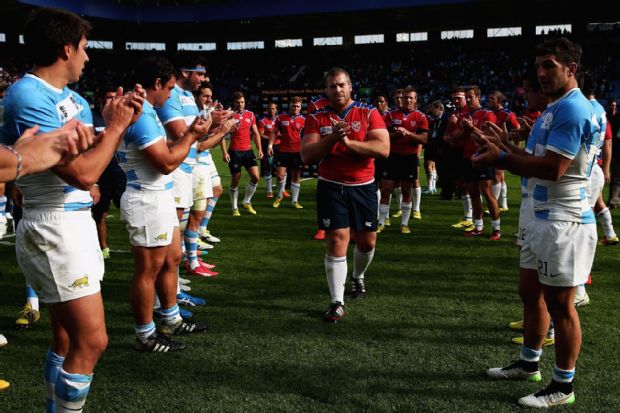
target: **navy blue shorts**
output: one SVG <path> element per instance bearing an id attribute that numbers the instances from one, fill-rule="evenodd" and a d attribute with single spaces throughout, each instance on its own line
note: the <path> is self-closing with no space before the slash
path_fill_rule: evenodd
<path id="1" fill-rule="evenodd" d="M 283 167 L 297 169 L 301 169 L 303 165 L 300 154 L 299 152 L 278 152 L 275 157 L 275 163 L 277 167 Z"/>
<path id="2" fill-rule="evenodd" d="M 358 186 L 347 186 L 318 179 L 317 188 L 317 219 L 319 228 L 327 231 L 332 230 L 346 228 L 350 228 L 360 231 L 364 231 L 373 232 L 377 230 L 377 223 L 378 203 L 375 182 L 369 184 Z"/>
<path id="3" fill-rule="evenodd" d="M 419 160 L 417 154 L 406 155 L 390 154 L 388 158 L 385 162 L 382 177 L 382 179 L 396 181 L 400 180 L 403 181 L 412 182 L 418 179 L 418 172 Z"/>
<path id="4" fill-rule="evenodd" d="M 106 168 L 100 177 L 97 183 L 99 187 L 101 196 L 99 202 L 92 207 L 92 211 L 94 219 L 97 220 L 105 213 L 109 212 L 110 203 L 113 202 L 117 208 L 120 208 L 120 200 L 126 188 L 126 175 L 114 158 L 110 163 Z"/>
<path id="5" fill-rule="evenodd" d="M 229 150 L 230 160 L 228 164 L 231 174 L 235 174 L 241 172 L 241 168 L 249 169 L 250 167 L 257 166 L 256 157 L 253 150 L 243 151 Z"/>
<path id="6" fill-rule="evenodd" d="M 492 166 L 481 168 L 483 169 L 477 169 L 473 167 L 471 160 L 465 159 L 463 165 L 463 177 L 464 181 L 468 182 L 472 182 L 489 180 L 493 180 L 495 177 L 495 170 Z"/>

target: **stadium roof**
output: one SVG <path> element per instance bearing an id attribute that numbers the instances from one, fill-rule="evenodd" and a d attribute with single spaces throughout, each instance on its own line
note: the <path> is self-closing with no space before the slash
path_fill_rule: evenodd
<path id="1" fill-rule="evenodd" d="M 76 13 L 86 16 L 117 20 L 153 22 L 213 21 L 252 18 L 341 12 L 366 10 L 471 3 L 475 0 L 341 0 L 336 2 L 332 0 L 295 1 L 273 0 L 252 1 L 248 0 L 92 0 L 20 0 L 21 3 L 37 6 L 50 6 L 68 9 Z"/>

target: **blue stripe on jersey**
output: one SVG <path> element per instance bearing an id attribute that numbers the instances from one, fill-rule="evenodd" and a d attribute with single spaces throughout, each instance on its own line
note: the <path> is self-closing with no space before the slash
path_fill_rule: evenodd
<path id="1" fill-rule="evenodd" d="M 547 202 L 548 200 L 548 188 L 543 186 L 537 185 L 534 187 L 533 198 L 537 201 Z"/>
<path id="2" fill-rule="evenodd" d="M 579 190 L 580 192 L 580 200 L 585 200 L 587 197 L 587 191 L 585 187 L 581 187 Z"/>
<path id="3" fill-rule="evenodd" d="M 77 190 L 77 189 L 69 185 L 65 185 L 64 187 L 63 185 L 63 193 L 66 194 Z"/>
<path id="4" fill-rule="evenodd" d="M 187 158 L 196 159 L 197 155 L 197 149 L 195 147 L 191 147 L 189 152 Z"/>
<path id="5" fill-rule="evenodd" d="M 129 182 L 128 181 L 127 186 L 132 188 L 134 189 L 141 190 L 142 188 L 142 187 L 139 183 L 133 182 Z"/>
<path id="6" fill-rule="evenodd" d="M 192 165 L 184 162 L 180 164 L 179 169 L 186 173 L 191 174 L 193 170 L 193 165 Z"/>
<path id="7" fill-rule="evenodd" d="M 589 210 L 583 213 L 582 214 L 582 223 L 585 224 L 595 224 L 596 222 L 596 218 L 592 209 L 589 209 Z"/>
<path id="8" fill-rule="evenodd" d="M 540 219 L 547 220 L 548 220 L 549 216 L 549 210 L 545 210 L 537 211 L 535 209 L 535 216 Z"/>
<path id="9" fill-rule="evenodd" d="M 116 157 L 119 163 L 127 163 L 127 157 L 125 152 L 116 152 Z"/>
<path id="10" fill-rule="evenodd" d="M 132 169 L 127 171 L 126 172 L 127 181 L 137 181 L 138 179 L 138 177 L 136 171 Z"/>
<path id="11" fill-rule="evenodd" d="M 167 183 L 166 184 L 164 189 L 167 190 L 171 190 L 173 187 L 173 181 L 171 181 Z"/>
<path id="12" fill-rule="evenodd" d="M 88 209 L 92 206 L 92 202 L 73 202 L 71 203 L 65 203 L 64 206 L 64 210 L 67 211 L 76 211 Z"/>

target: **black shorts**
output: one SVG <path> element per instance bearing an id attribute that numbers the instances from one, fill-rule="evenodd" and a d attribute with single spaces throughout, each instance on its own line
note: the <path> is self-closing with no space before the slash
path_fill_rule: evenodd
<path id="1" fill-rule="evenodd" d="M 261 139 L 261 148 L 263 153 L 263 157 L 260 164 L 261 174 L 263 177 L 272 175 L 272 171 L 273 157 L 268 155 L 268 149 L 269 140 L 265 139 Z"/>
<path id="2" fill-rule="evenodd" d="M 407 155 L 391 154 L 385 162 L 382 179 L 396 181 L 398 180 L 412 182 L 418 179 L 418 172 L 419 160 L 417 154 Z"/>
<path id="3" fill-rule="evenodd" d="M 378 203 L 375 182 L 369 184 L 358 186 L 347 186 L 318 179 L 317 188 L 317 220 L 319 228 L 327 231 L 332 230 L 346 228 L 352 228 L 359 231 L 365 231 L 374 232 L 377 228 L 377 223 Z"/>
<path id="4" fill-rule="evenodd" d="M 495 178 L 495 170 L 492 166 L 481 168 L 483 169 L 477 169 L 473 167 L 471 160 L 464 159 L 463 166 L 463 177 L 464 181 L 469 182 L 492 180 Z"/>
<path id="5" fill-rule="evenodd" d="M 104 171 L 99 179 L 98 184 L 101 195 L 99 202 L 92 207 L 93 217 L 97 220 L 103 213 L 107 213 L 109 211 L 110 203 L 113 202 L 117 208 L 120 208 L 120 200 L 126 188 L 126 176 L 124 172 L 116 162 L 112 161 Z"/>
<path id="6" fill-rule="evenodd" d="M 301 169 L 303 165 L 301 158 L 300 152 L 278 152 L 275 157 L 275 163 L 276 167 L 283 167 L 297 169 Z"/>
<path id="7" fill-rule="evenodd" d="M 230 150 L 229 152 L 230 160 L 228 164 L 231 174 L 235 174 L 241 172 L 241 168 L 243 167 L 247 169 L 251 167 L 257 166 L 256 157 L 252 150 L 242 151 Z"/>
<path id="8" fill-rule="evenodd" d="M 425 161 L 436 161 L 439 157 L 439 152 L 438 143 L 432 142 L 428 143 L 430 144 L 425 145 L 424 153 L 424 157 Z"/>

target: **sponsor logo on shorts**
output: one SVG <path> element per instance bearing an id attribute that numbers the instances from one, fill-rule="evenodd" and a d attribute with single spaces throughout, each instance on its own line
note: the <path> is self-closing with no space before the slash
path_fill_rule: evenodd
<path id="1" fill-rule="evenodd" d="M 200 191 L 195 193 L 195 197 L 198 198 L 203 197 L 203 193 L 204 192 Z"/>
<path id="2" fill-rule="evenodd" d="M 361 123 L 358 121 L 354 121 L 351 123 L 351 127 L 355 132 L 359 132 L 361 129 Z"/>
<path id="3" fill-rule="evenodd" d="M 175 197 L 174 200 L 176 204 L 179 204 L 181 201 L 181 197 Z"/>
<path id="4" fill-rule="evenodd" d="M 71 284 L 67 287 L 74 289 L 79 288 L 83 288 L 89 286 L 88 277 L 88 275 L 84 275 L 83 277 L 77 279 Z"/>
<path id="5" fill-rule="evenodd" d="M 330 227 L 330 223 L 331 225 L 330 219 L 323 219 L 323 224 L 326 228 Z"/>
<path id="6" fill-rule="evenodd" d="M 157 241 L 167 241 L 168 235 L 168 233 L 162 233 L 154 238 L 156 242 Z"/>

